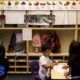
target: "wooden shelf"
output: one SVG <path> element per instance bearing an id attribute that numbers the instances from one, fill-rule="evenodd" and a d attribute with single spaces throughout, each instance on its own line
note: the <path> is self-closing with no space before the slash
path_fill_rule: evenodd
<path id="1" fill-rule="evenodd" d="M 27 68 L 27 66 L 21 66 L 23 65 L 19 66 L 16 66 L 16 68 Z"/>
<path id="2" fill-rule="evenodd" d="M 12 71 L 7 72 L 10 74 L 27 74 L 27 71 L 14 71 L 16 72 Z"/>
<path id="3" fill-rule="evenodd" d="M 16 74 L 27 74 L 27 71 L 16 71 Z"/>
<path id="4" fill-rule="evenodd" d="M 9 74 L 15 74 L 17 72 L 13 71 L 8 71 Z"/>
<path id="5" fill-rule="evenodd" d="M 28 25 L 44 25 L 45 26 L 50 24 L 47 23 L 28 23 Z"/>
<path id="6" fill-rule="evenodd" d="M 7 53 L 6 56 L 15 56 L 15 53 Z M 18 56 L 25 56 L 26 58 L 27 54 L 28 53 L 23 53 Z"/>
<path id="7" fill-rule="evenodd" d="M 16 62 L 27 62 L 27 60 L 16 60 Z"/>
<path id="8" fill-rule="evenodd" d="M 15 62 L 15 60 L 13 59 L 9 59 L 10 62 Z"/>
<path id="9" fill-rule="evenodd" d="M 51 53 L 50 56 L 69 56 L 69 54 L 67 53 Z M 41 53 L 36 53 L 32 52 L 27 54 L 29 55 L 27 56 L 41 56 L 43 54 Z"/>
<path id="10" fill-rule="evenodd" d="M 30 28 L 28 29 L 37 30 L 75 30 L 77 28 L 56 28 L 52 27 L 54 28 Z"/>
<path id="11" fill-rule="evenodd" d="M 10 66 L 10 68 L 14 68 L 16 66 Z"/>
<path id="12" fill-rule="evenodd" d="M 8 28 L 4 27 L 6 28 L 0 28 L 0 30 L 18 30 L 27 29 L 25 28 Z"/>
<path id="13" fill-rule="evenodd" d="M 41 38 L 42 38 L 43 34 L 44 34 L 49 31 L 49 32 L 53 33 L 55 31 L 57 32 L 60 38 L 61 42 L 61 50 L 60 52 L 62 53 L 51 53 L 50 56 L 51 60 L 57 59 L 57 60 L 61 59 L 63 63 L 64 62 L 68 62 L 67 61 L 69 55 L 68 51 L 70 42 L 72 41 L 70 40 L 76 39 L 74 40 L 79 40 L 80 42 L 79 34 L 80 36 L 80 27 L 78 27 L 78 22 L 77 18 L 79 17 L 77 13 L 79 11 L 74 12 L 76 13 L 75 16 L 75 20 L 76 22 L 72 24 L 70 28 L 70 23 L 69 26 L 65 25 L 66 24 L 62 25 L 64 24 L 61 25 L 60 23 L 56 25 L 57 24 L 53 24 L 53 27 L 46 27 L 49 26 L 49 24 L 47 23 L 31 23 L 25 22 L 27 23 L 23 26 L 25 27 L 22 27 L 23 25 L 19 27 L 15 26 L 17 27 L 12 27 L 12 24 L 10 28 L 10 24 L 9 26 L 6 25 L 5 27 L 5 23 L 1 28 L 0 26 L 0 38 L 4 39 L 3 42 L 4 40 L 4 45 L 6 49 L 6 51 L 7 51 L 9 43 L 10 43 L 10 38 L 14 30 L 15 34 L 16 33 L 22 32 L 24 28 L 25 29 L 31 29 L 32 31 L 32 37 L 33 37 L 35 33 L 39 33 Z M 26 53 L 22 54 L 24 53 L 20 54 L 16 59 L 15 55 L 15 51 L 14 53 L 6 53 L 6 56 L 9 60 L 11 65 L 10 66 L 10 71 L 7 73 L 14 74 L 31 74 L 30 70 L 29 63 L 34 60 L 38 61 L 40 56 L 43 54 L 40 51 L 39 53 L 35 53 L 34 51 L 34 47 L 32 46 L 32 42 L 31 40 L 29 41 L 26 40 L 24 44 L 22 44 L 22 43 L 18 45 L 19 44 L 15 44 L 17 45 L 17 48 L 22 48 L 24 47 L 26 51 Z M 50 15 L 50 11 L 35 11 L 37 10 L 33 11 L 26 11 L 25 9 L 25 14 L 28 15 Z M 55 17 L 55 22 L 56 20 L 56 15 Z M 3 11 L 0 13 L 3 14 L 5 13 L 2 13 Z M 37 27 L 40 26 L 41 26 L 42 24 L 42 27 Z M 73 18 L 72 16 L 71 21 Z M 54 10 L 53 13 L 54 15 Z M 63 22 L 65 22 L 64 20 Z M 43 27 L 44 25 L 45 27 Z M 39 50 L 41 51 L 41 49 Z M 65 15 L 64 16 L 65 18 Z"/>

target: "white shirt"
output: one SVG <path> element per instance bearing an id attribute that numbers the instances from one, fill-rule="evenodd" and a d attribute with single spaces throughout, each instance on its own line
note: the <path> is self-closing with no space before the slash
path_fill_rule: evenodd
<path id="1" fill-rule="evenodd" d="M 42 55 L 39 60 L 39 67 L 40 65 L 39 73 L 41 80 L 45 80 L 45 76 L 48 77 L 50 76 L 50 68 L 46 69 L 43 65 L 48 64 L 49 66 L 52 62 L 49 57 L 44 57 L 46 56 Z"/>

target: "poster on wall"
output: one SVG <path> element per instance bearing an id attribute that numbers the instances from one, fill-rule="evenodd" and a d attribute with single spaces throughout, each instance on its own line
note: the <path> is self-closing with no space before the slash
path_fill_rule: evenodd
<path id="1" fill-rule="evenodd" d="M 22 33 L 23 37 L 24 42 L 26 40 L 32 40 L 32 29 L 23 29 Z"/>
<path id="2" fill-rule="evenodd" d="M 10 10 L 12 11 L 4 11 L 5 16 L 6 14 L 6 19 L 5 23 L 8 24 L 25 24 L 24 21 L 24 16 L 26 13 L 26 11 L 22 11 L 18 10 L 20 11 L 14 10 Z"/>

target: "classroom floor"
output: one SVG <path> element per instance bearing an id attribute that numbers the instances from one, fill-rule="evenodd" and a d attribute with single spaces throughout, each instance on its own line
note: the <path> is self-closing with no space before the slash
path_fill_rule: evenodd
<path id="1" fill-rule="evenodd" d="M 7 75 L 6 79 L 4 80 L 34 80 L 30 74 L 11 74 Z"/>

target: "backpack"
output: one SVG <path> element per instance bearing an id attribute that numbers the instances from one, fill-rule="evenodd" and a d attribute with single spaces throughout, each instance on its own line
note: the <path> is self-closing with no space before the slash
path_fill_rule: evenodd
<path id="1" fill-rule="evenodd" d="M 16 36 L 14 32 L 13 33 L 11 37 L 10 42 L 10 43 L 8 47 L 8 52 L 12 52 L 15 51 L 16 43 Z"/>
<path id="2" fill-rule="evenodd" d="M 50 33 L 48 33 L 44 35 L 43 34 L 42 41 L 42 45 L 47 44 L 49 44 L 51 47 L 52 52 L 54 53 L 59 52 L 61 44 L 60 46 L 60 39 L 58 35 L 54 32 L 54 34 Z"/>
<path id="3" fill-rule="evenodd" d="M 42 40 L 42 45 L 47 44 L 51 45 L 52 34 L 50 33 L 46 33 L 48 34 L 43 35 Z"/>
<path id="4" fill-rule="evenodd" d="M 16 43 L 23 43 L 22 33 L 17 33 L 16 36 Z"/>
<path id="5" fill-rule="evenodd" d="M 57 34 L 53 35 L 53 36 L 51 40 L 51 48 L 53 53 L 59 52 L 61 46 L 60 43 L 60 39 L 58 35 Z"/>
<path id="6" fill-rule="evenodd" d="M 0 23 L 5 23 L 5 15 L 0 15 Z"/>

